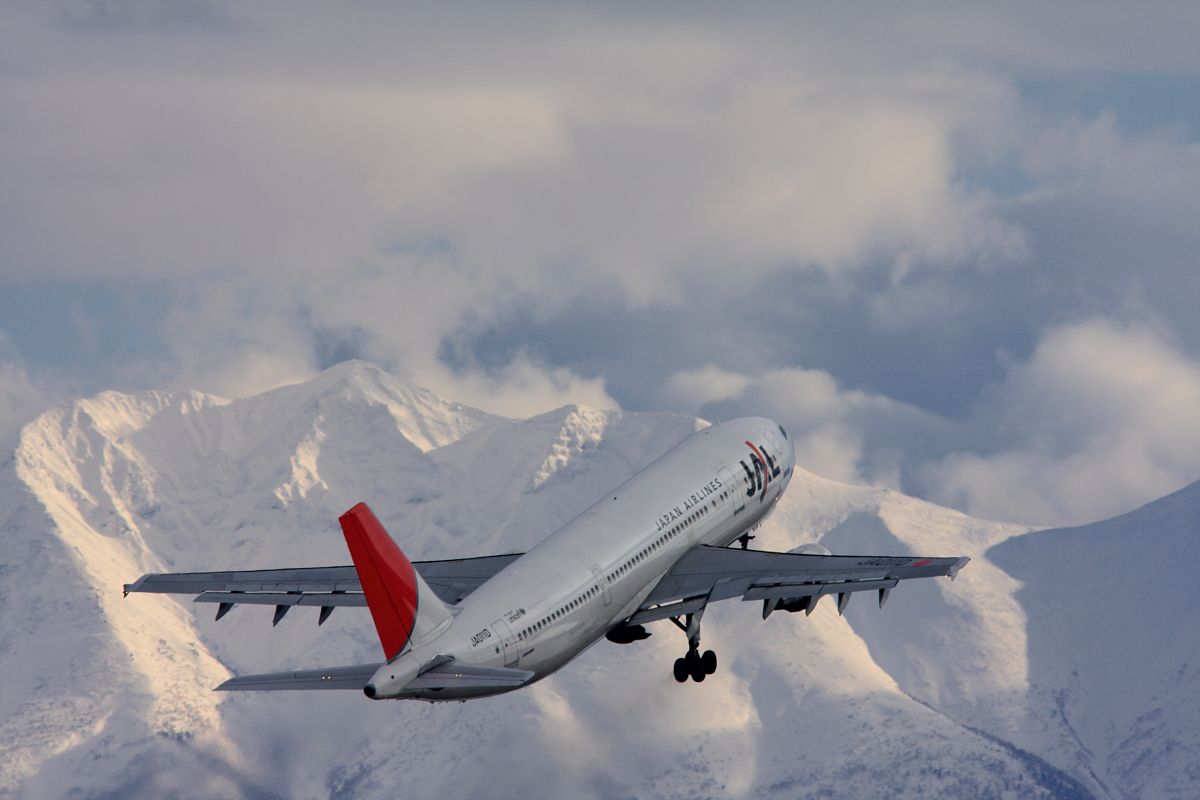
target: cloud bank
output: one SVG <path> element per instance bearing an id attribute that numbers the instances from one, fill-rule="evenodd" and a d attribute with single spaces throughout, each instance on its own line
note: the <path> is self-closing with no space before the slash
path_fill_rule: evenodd
<path id="1" fill-rule="evenodd" d="M 517 417 L 565 403 L 779 416 L 795 429 L 803 463 L 830 477 L 895 486 L 986 515 L 1048 523 L 1096 518 L 1198 478 L 1186 413 L 1200 340 L 1193 299 L 1200 294 L 1197 132 L 1177 91 L 1200 82 L 1193 7 L 1185 4 L 1138 11 L 1118 5 L 996 11 L 983 7 L 698 10 L 684 21 L 658 8 L 626 14 L 512 4 L 451 10 L 372 5 L 337 13 L 315 4 L 288 11 L 198 2 L 163 8 L 134 1 L 9 7 L 0 36 L 0 290 L 61 320 L 37 328 L 0 300 L 0 325 L 11 337 L 0 395 L 0 427 L 14 427 L 53 394 L 36 377 L 69 369 L 83 388 L 193 387 L 238 397 L 304 378 L 345 357 L 363 357 L 458 400 Z M 1138 103 L 1085 108 L 1046 102 L 1047 86 L 1064 88 L 1126 74 L 1148 75 Z M 148 286 L 153 313 L 132 313 L 111 296 Z M 1103 403 L 1064 390 L 1086 385 L 1111 398 Z"/>

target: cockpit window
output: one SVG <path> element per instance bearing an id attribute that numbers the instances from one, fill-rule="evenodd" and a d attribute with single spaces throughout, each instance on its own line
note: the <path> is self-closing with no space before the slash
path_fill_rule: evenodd
<path id="1" fill-rule="evenodd" d="M 780 426 L 779 424 L 779 429 L 781 433 L 784 437 L 786 440 L 788 437 L 788 435 L 786 431 L 781 424 Z"/>

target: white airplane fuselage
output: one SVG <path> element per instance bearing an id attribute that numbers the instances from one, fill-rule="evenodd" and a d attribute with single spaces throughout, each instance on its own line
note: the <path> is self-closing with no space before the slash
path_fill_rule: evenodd
<path id="1" fill-rule="evenodd" d="M 416 642 L 389 663 L 382 665 L 370 681 L 368 695 L 377 699 L 402 698 L 454 701 L 512 689 L 416 690 L 403 688 L 432 660 L 444 656 L 462 664 L 490 667 L 513 667 L 534 672 L 534 681 L 553 673 L 630 617 L 673 564 L 694 545 L 726 546 L 757 526 L 776 504 L 792 476 L 795 451 L 779 424 L 764 418 L 744 418 L 701 429 L 609 493 L 482 585 L 453 610 L 453 621 Z"/>

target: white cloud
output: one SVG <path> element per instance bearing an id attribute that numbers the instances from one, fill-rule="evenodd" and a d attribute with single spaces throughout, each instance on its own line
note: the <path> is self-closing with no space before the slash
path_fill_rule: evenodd
<path id="1" fill-rule="evenodd" d="M 554 293 L 572 292 L 564 267 L 615 278 L 635 300 L 674 298 L 681 279 L 728 279 L 727 264 L 738 263 L 738 280 L 785 263 L 837 271 L 854 267 L 881 248 L 903 248 L 925 258 L 1007 257 L 1021 239 L 986 203 L 955 185 L 951 138 L 978 110 L 976 97 L 997 97 L 996 79 L 975 73 L 948 80 L 912 65 L 854 78 L 822 72 L 762 31 L 654 24 L 636 34 L 603 24 L 586 32 L 569 31 L 536 43 L 464 32 L 463 50 L 472 52 L 441 73 L 409 68 L 415 52 L 432 55 L 427 41 L 385 51 L 364 26 L 365 53 L 342 48 L 348 67 L 314 60 L 285 77 L 260 51 L 290 52 L 313 34 L 304 27 L 275 24 L 226 36 L 209 33 L 168 56 L 135 40 L 118 56 L 79 32 L 31 31 L 28 42 L 13 41 L 20 58 L 71 48 L 79 62 L 9 78 L 4 96 L 6 145 L 0 159 L 10 187 L 0 223 L 10 257 L 0 267 L 64 276 L 129 275 L 181 278 L 231 267 L 262 280 L 306 280 L 361 264 L 396 244 L 444 239 L 481 279 Z M 230 67 L 193 71 L 188 58 L 212 48 Z M 410 31 L 434 23 L 418 16 L 404 19 Z M 786 58 L 782 70 L 766 53 Z"/>
<path id="2" fill-rule="evenodd" d="M 37 388 L 23 368 L 18 364 L 6 361 L 0 361 L 0 446 L 5 457 L 15 441 L 14 437 L 18 429 L 48 406 L 44 393 Z"/>
<path id="3" fill-rule="evenodd" d="M 702 367 L 677 371 L 666 379 L 665 384 L 666 401 L 674 406 L 696 412 L 705 405 L 714 402 L 733 399 L 741 396 L 750 383 L 750 379 L 744 375 L 719 368 L 710 364 Z"/>
<path id="4" fill-rule="evenodd" d="M 1159 330 L 1144 324 L 1121 324 L 1101 318 L 1055 327 L 1046 333 L 1027 360 L 1011 361 L 1001 382 L 989 389 L 963 422 L 946 419 L 879 394 L 844 388 L 828 371 L 793 368 L 771 370 L 756 378 L 711 366 L 678 372 L 666 382 L 668 395 L 710 399 L 699 413 L 715 419 L 751 414 L 771 416 L 789 427 L 800 466 L 837 480 L 913 491 L 976 516 L 1043 525 L 1080 524 L 1127 511 L 1200 478 L 1200 361 L 1186 355 Z"/>
<path id="5" fill-rule="evenodd" d="M 1200 478 L 1200 362 L 1187 357 L 1150 327 L 1094 320 L 1056 328 L 1046 335 L 1027 362 L 1015 364 L 993 396 L 991 408 L 981 413 L 977 425 L 996 425 L 988 440 L 1003 445 L 993 454 L 958 452 L 927 468 L 924 478 L 934 496 L 979 516 L 1051 524 L 1082 523 L 1125 511 Z"/>
<path id="6" fill-rule="evenodd" d="M 703 379 L 711 376 L 715 381 L 710 389 L 716 396 L 700 412 L 714 420 L 746 415 L 768 416 L 784 424 L 794 445 L 799 466 L 823 476 L 848 483 L 867 483 L 895 488 L 899 486 L 899 466 L 886 441 L 870 441 L 879 426 L 928 428 L 940 423 L 929 414 L 879 395 L 842 388 L 833 376 L 823 370 L 792 368 L 771 370 L 757 377 L 708 368 L 682 373 L 699 394 L 704 392 Z"/>
<path id="7" fill-rule="evenodd" d="M 0 329 L 0 461 L 6 460 L 15 444 L 18 433 L 25 424 L 56 403 L 70 397 L 76 387 L 66 377 L 31 372 L 23 362 L 6 333 Z"/>
<path id="8" fill-rule="evenodd" d="M 1163 315 L 1193 348 L 1200 336 L 1192 307 L 1200 162 L 1185 130 L 1128 136 L 1114 116 L 1070 120 L 1025 109 L 1013 76 L 1068 70 L 1194 70 L 1199 64 L 1186 5 L 1146 13 L 1108 4 L 1090 10 L 961 8 L 774 10 L 770 16 L 712 9 L 684 24 L 649 11 L 634 19 L 581 8 L 549 15 L 541 8 L 474 9 L 476 25 L 463 30 L 457 12 L 378 6 L 351 17 L 317 6 L 286 16 L 258 8 L 231 14 L 203 3 L 177 15 L 140 4 L 103 4 L 62 14 L 10 8 L 0 32 L 0 174 L 0 281 L 152 279 L 185 299 L 166 313 L 164 363 L 134 365 L 151 382 L 239 396 L 304 378 L 324 364 L 321 337 L 345 337 L 356 354 L 464 402 L 519 416 L 569 402 L 611 406 L 620 386 L 659 386 L 658 398 L 679 409 L 775 415 L 796 431 L 805 464 L 837 479 L 911 484 L 914 464 L 934 458 L 929 490 L 989 513 L 1058 519 L 1093 516 L 1083 482 L 1094 480 L 1125 500 L 1169 484 L 1194 466 L 1153 423 L 1178 412 L 1129 417 L 1092 400 L 1086 413 L 1057 414 L 1047 362 L 1074 376 L 1088 348 L 1067 348 L 1061 328 L 962 425 L 915 407 L 919 403 L 965 419 L 979 401 L 964 390 L 952 411 L 937 401 L 971 361 L 992 363 L 995 349 L 1026 347 L 1032 330 L 1068 313 Z M 514 315 L 550 320 L 600 291 L 615 294 L 613 315 L 696 311 L 685 329 L 659 329 L 618 377 L 568 353 L 571 342 L 504 341 L 485 356 L 447 359 L 447 342 L 487 335 Z M 796 274 L 824 276 L 818 296 L 768 296 Z M 906 372 L 929 377 L 907 394 L 860 376 Z M 1150 390 L 1107 376 L 1098 384 L 1132 408 Z M 986 189 L 992 170 L 1029 188 L 1007 201 Z M 796 320 L 819 317 L 813 350 L 794 347 Z M 8 376 L 10 407 L 27 406 L 29 375 Z M 938 350 L 922 337 L 976 337 L 973 348 Z M 907 355 L 877 343 L 924 328 Z M 972 317 L 983 306 L 1007 310 L 990 329 Z M 749 359 L 729 355 L 736 337 L 757 343 Z M 971 392 L 997 376 L 982 368 Z M 1069 463 L 1079 486 L 1054 472 Z"/>
<path id="9" fill-rule="evenodd" d="M 515 418 L 524 418 L 569 404 L 575 404 L 598 409 L 615 409 L 620 406 L 606 392 L 603 379 L 585 379 L 566 369 L 547 368 L 530 360 L 527 356 L 520 355 L 502 369 L 488 373 L 473 371 L 457 373 L 444 369 L 424 375 L 422 383 L 443 396 L 493 413 Z"/>
<path id="10" fill-rule="evenodd" d="M 287 295 L 280 296 L 243 279 L 231 278 L 222 279 L 210 278 L 193 284 L 185 302 L 171 311 L 166 322 L 166 338 L 172 352 L 172 365 L 160 365 L 157 381 L 177 389 L 197 389 L 221 396 L 233 398 L 250 396 L 279 386 L 300 382 L 318 371 L 309 330 L 303 326 Z"/>

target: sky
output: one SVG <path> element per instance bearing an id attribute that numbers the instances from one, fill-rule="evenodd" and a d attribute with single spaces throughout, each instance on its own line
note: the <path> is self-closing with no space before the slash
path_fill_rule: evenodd
<path id="1" fill-rule="evenodd" d="M 512 417 L 566 405 L 691 412 L 712 419 L 769 414 L 790 429 L 802 465 L 829 478 L 894 488 L 988 518 L 1047 525 L 1085 522 L 1128 510 L 1200 478 L 1200 5 L 1194 3 L 836 4 L 491 4 L 131 2 L 82 0 L 0 6 L 0 443 L 49 405 L 102 390 L 196 389 L 236 398 L 305 379 L 346 358 L 363 358 L 452 399 Z"/>

